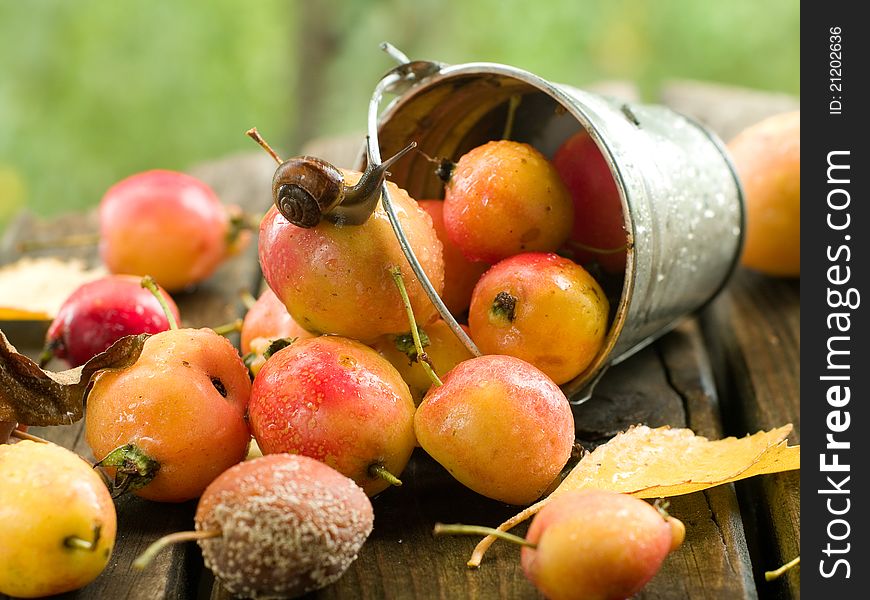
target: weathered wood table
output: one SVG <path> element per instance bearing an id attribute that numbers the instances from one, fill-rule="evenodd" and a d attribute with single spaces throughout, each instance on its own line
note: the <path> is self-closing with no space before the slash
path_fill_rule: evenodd
<path id="1" fill-rule="evenodd" d="M 590 401 L 575 411 L 579 441 L 591 446 L 636 423 L 689 427 L 705 437 L 739 436 L 791 422 L 796 426 L 789 442 L 800 442 L 799 394 L 800 316 L 799 281 L 771 279 L 740 269 L 724 292 L 710 306 L 643 351 L 607 373 Z M 477 538 L 432 537 L 435 521 L 497 525 L 517 509 L 469 492 L 419 449 L 403 475 L 403 487 L 390 489 L 374 499 L 375 531 L 344 578 L 311 598 L 480 598 L 540 598 L 520 569 L 518 548 L 506 543 L 495 543 L 476 572 L 464 567 Z M 671 512 L 687 524 L 686 544 L 671 556 L 638 598 L 799 598 L 800 571 L 796 568 L 777 581 L 766 583 L 762 573 L 796 557 L 800 551 L 799 473 L 788 473 L 763 477 L 671 499 Z M 167 532 L 191 528 L 195 502 L 169 506 L 129 497 L 117 501 L 119 528 L 116 548 L 106 571 L 90 586 L 64 597 L 95 599 L 230 598 L 205 568 L 196 544 L 179 545 L 161 554 L 145 572 L 132 571 L 131 562 L 151 542 Z M 693 82 L 674 82 L 661 89 L 661 101 L 708 124 L 727 140 L 742 127 L 772 113 L 797 107 L 797 99 Z M 216 326 L 244 314 L 240 291 L 257 294 L 262 284 L 254 246 L 193 292 L 177 296 L 184 326 Z M 254 212 L 267 207 L 273 163 L 258 151 L 201 166 L 193 172 L 213 186 L 225 202 L 235 202 Z M 39 220 L 24 216 L 7 233 L 0 251 L 0 263 L 16 259 L 17 240 L 53 238 L 60 232 L 96 230 L 94 214 Z M 89 457 L 80 422 L 70 427 L 36 428 L 32 431 Z M 306 150 L 347 165 L 355 148 L 342 141 L 320 141 Z M 11 327 L 6 333 L 19 348 L 35 356 L 41 341 L 31 328 Z M 604 84 L 598 88 L 608 94 L 632 96 L 633 87 L 622 84 Z M 96 261 L 95 248 L 66 252 Z"/>

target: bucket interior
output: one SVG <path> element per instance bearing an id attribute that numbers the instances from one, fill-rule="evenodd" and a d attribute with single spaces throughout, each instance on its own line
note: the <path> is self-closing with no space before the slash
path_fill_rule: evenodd
<path id="1" fill-rule="evenodd" d="M 436 166 L 427 157 L 456 161 L 468 151 L 489 141 L 503 139 L 511 98 L 518 96 L 520 101 L 515 111 L 510 139 L 530 144 L 552 160 L 560 146 L 577 133 L 588 131 L 577 115 L 578 107 L 567 105 L 551 85 L 533 75 L 525 73 L 486 73 L 472 67 L 470 72 L 438 75 L 408 91 L 390 104 L 381 119 L 378 137 L 382 156 L 390 156 L 415 140 L 419 152 L 413 152 L 390 168 L 390 179 L 416 199 L 444 199 L 444 184 L 436 174 Z M 584 372 L 562 387 L 570 397 L 579 393 L 605 363 L 622 329 L 629 304 L 633 266 L 632 230 L 623 188 L 606 149 L 593 131 L 587 151 L 595 154 L 602 170 L 601 175 L 612 188 L 615 200 L 606 206 L 608 220 L 615 220 L 624 246 L 622 263 L 605 268 L 595 254 L 567 244 L 557 252 L 584 266 L 602 286 L 610 304 L 609 329 L 601 350 Z"/>

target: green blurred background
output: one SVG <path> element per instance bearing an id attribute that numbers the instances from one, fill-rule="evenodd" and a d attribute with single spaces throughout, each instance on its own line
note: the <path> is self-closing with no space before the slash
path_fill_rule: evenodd
<path id="1" fill-rule="evenodd" d="M 637 83 L 649 101 L 664 79 L 692 78 L 799 94 L 799 0 L 709 2 L 704 0 L 553 0 L 535 5 L 517 0 L 436 1 L 358 0 L 256 0 L 124 1 L 0 0 L 0 230 L 24 207 L 44 216 L 95 205 L 109 185 L 126 175 L 151 168 L 184 169 L 197 162 L 253 148 L 243 132 L 254 124 L 285 155 L 311 137 L 364 129 L 368 97 L 379 76 L 393 64 L 377 47 L 386 39 L 414 58 L 429 58 L 451 63 L 485 60 L 513 64 L 552 80 L 579 85 L 601 79 L 628 79 Z"/>

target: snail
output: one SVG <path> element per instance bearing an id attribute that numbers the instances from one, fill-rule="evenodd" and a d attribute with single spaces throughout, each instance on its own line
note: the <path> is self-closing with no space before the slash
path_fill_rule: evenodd
<path id="1" fill-rule="evenodd" d="M 358 183 L 352 186 L 345 184 L 342 171 L 322 159 L 309 156 L 301 156 L 282 161 L 254 128 L 246 133 L 265 149 L 279 164 L 274 175 L 272 187 L 273 199 L 277 209 L 291 224 L 304 228 L 312 228 L 325 219 L 338 224 L 360 225 L 366 221 L 375 209 L 381 194 L 381 187 L 385 179 L 387 168 L 416 146 L 415 141 L 376 167 L 369 163 Z"/>

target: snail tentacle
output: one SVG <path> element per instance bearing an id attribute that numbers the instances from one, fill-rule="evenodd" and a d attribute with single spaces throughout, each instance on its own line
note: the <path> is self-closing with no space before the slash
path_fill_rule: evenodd
<path id="1" fill-rule="evenodd" d="M 381 196 L 381 189 L 389 167 L 411 150 L 416 147 L 416 142 L 412 142 L 389 159 L 376 166 L 369 164 L 359 181 L 353 186 L 346 186 L 343 201 L 326 216 L 332 220 L 355 225 L 364 223 L 374 211 Z"/>

